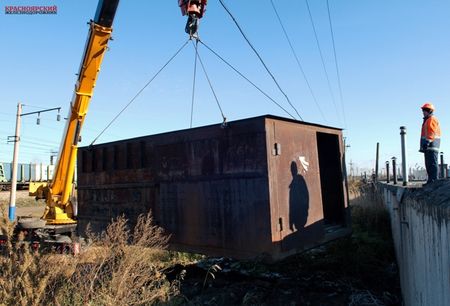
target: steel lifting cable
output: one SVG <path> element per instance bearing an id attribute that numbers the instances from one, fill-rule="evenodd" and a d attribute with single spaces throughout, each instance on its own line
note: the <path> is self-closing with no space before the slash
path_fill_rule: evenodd
<path id="1" fill-rule="evenodd" d="M 122 109 L 109 123 L 91 143 L 90 146 L 92 146 L 98 139 L 113 123 L 135 100 L 145 89 L 150 83 L 154 81 L 154 80 L 168 65 L 182 50 L 189 42 L 189 38 L 175 53 L 150 79 L 137 93 Z"/>
<path id="2" fill-rule="evenodd" d="M 346 121 L 345 109 L 344 104 L 342 89 L 341 82 L 339 67 L 338 63 L 337 58 L 335 43 L 333 27 L 331 19 L 331 15 L 330 11 L 329 0 L 326 0 L 327 6 L 328 16 L 332 41 L 334 57 L 338 83 L 339 91 L 340 95 L 340 99 L 342 110 L 344 120 L 344 124 L 345 128 L 347 126 Z"/>
<path id="3" fill-rule="evenodd" d="M 297 65 L 302 74 L 305 81 L 312 97 L 321 115 L 325 122 L 327 122 L 327 121 L 323 112 L 318 102 L 310 84 L 299 58 L 293 46 L 289 36 L 287 32 L 276 8 L 273 2 L 273 0 L 270 0 L 273 9 L 287 41 L 290 47 L 292 53 L 297 63 Z"/>
<path id="4" fill-rule="evenodd" d="M 288 115 L 292 118 L 295 119 L 295 117 L 282 106 L 271 97 L 253 82 L 244 75 L 227 61 L 221 56 L 202 41 L 198 41 L 203 45 L 213 54 L 228 66 L 249 83 L 272 102 L 285 112 Z"/>
<path id="5" fill-rule="evenodd" d="M 196 59 L 198 58 L 199 61 L 201 65 L 203 71 L 208 82 L 212 93 L 215 99 L 217 105 L 221 114 L 223 121 L 223 125 L 227 124 L 226 123 L 226 118 L 223 112 L 223 110 L 221 106 L 215 91 L 213 87 L 210 79 L 207 72 L 199 53 L 198 52 L 198 44 L 199 40 L 197 38 L 195 45 L 194 44 L 196 55 Z"/>
<path id="6" fill-rule="evenodd" d="M 318 37 L 314 22 L 310 8 L 308 0 L 305 0 L 310 19 L 314 34 L 316 42 L 319 52 L 322 64 L 323 70 L 324 70 L 328 86 L 332 100 L 333 103 L 337 114 L 339 119 L 341 119 L 340 118 L 339 114 L 334 95 L 332 89 L 330 81 L 328 72 L 327 71 L 323 55 L 318 38 Z"/>
<path id="7" fill-rule="evenodd" d="M 195 52 L 196 50 L 194 63 L 193 80 L 192 92 L 191 103 L 191 109 L 190 124 L 190 128 L 192 128 L 193 118 L 194 107 L 195 93 L 196 78 L 197 62 L 197 56 L 198 40 L 196 40 L 196 42 L 194 44 Z"/>
<path id="8" fill-rule="evenodd" d="M 299 118 L 303 121 L 303 119 L 301 115 L 300 115 L 298 111 L 292 103 L 287 95 L 282 89 L 275 77 L 267 66 L 262 58 L 246 36 L 239 24 L 235 18 L 225 5 L 222 0 L 219 0 L 220 3 L 225 10 L 231 18 L 237 27 L 239 31 L 250 47 L 256 55 L 266 70 L 268 74 L 269 74 L 279 90 L 284 96 L 286 99 L 288 103 L 294 110 Z"/>

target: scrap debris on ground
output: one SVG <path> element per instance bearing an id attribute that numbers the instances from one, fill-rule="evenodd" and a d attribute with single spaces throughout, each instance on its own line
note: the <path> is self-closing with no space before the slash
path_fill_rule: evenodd
<path id="1" fill-rule="evenodd" d="M 180 304 L 201 305 L 401 305 L 401 296 L 396 263 L 386 256 L 376 259 L 372 256 L 361 258 L 354 257 L 364 255 L 354 248 L 361 248 L 368 247 L 357 238 L 346 238 L 273 264 L 265 264 L 261 262 L 239 261 L 226 258 L 208 258 L 193 264 L 185 265 L 177 265 L 167 271 L 168 278 L 172 278 L 176 275 L 182 275 Z M 352 255 L 351 250 L 356 251 Z"/>

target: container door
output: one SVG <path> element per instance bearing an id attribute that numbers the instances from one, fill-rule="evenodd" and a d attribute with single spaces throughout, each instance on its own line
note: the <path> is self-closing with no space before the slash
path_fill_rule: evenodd
<path id="1" fill-rule="evenodd" d="M 321 191 L 323 202 L 323 212 L 325 225 L 329 227 L 340 226 L 345 225 L 344 180 L 344 176 L 342 170 L 342 166 L 339 142 L 339 136 L 335 134 L 322 133 L 318 132 L 317 135 L 317 143 L 319 160 L 321 184 Z"/>

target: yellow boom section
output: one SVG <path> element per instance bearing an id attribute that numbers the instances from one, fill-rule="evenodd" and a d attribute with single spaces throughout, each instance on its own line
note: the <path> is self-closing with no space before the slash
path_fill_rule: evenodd
<path id="1" fill-rule="evenodd" d="M 47 224 L 65 224 L 76 223 L 73 219 L 73 208 L 70 200 L 76 163 L 77 150 L 80 133 L 89 105 L 93 92 L 102 61 L 104 55 L 107 49 L 107 45 L 112 33 L 112 27 L 104 27 L 92 22 L 90 24 L 90 30 L 84 56 L 82 61 L 74 94 L 71 104 L 71 108 L 62 141 L 57 164 L 56 165 L 52 182 L 44 192 L 46 198 L 47 206 L 42 218 L 47 220 Z"/>

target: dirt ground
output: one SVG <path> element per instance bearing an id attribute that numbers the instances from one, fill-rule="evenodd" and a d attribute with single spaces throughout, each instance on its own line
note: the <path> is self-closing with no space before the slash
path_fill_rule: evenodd
<path id="1" fill-rule="evenodd" d="M 313 306 L 330 305 L 334 306 L 343 305 L 360 306 L 401 305 L 401 295 L 397 268 L 395 262 L 390 259 L 381 257 L 377 260 L 363 258 L 362 254 L 358 254 L 357 248 L 365 248 L 364 243 L 354 238 L 348 237 L 302 254 L 294 256 L 276 264 L 268 264 L 252 261 L 238 261 L 227 258 L 208 258 L 195 264 L 187 265 L 176 265 L 168 274 L 169 278 L 178 275 L 185 275 L 181 285 L 181 293 L 179 304 L 186 305 L 309 305 Z"/>
<path id="2" fill-rule="evenodd" d="M 44 211 L 45 205 L 42 201 L 37 202 L 34 198 L 29 196 L 27 190 L 19 190 L 16 194 L 16 216 L 27 216 L 38 217 L 42 216 Z M 0 191 L 0 206 L 7 212 L 10 199 L 10 191 Z"/>

